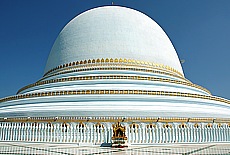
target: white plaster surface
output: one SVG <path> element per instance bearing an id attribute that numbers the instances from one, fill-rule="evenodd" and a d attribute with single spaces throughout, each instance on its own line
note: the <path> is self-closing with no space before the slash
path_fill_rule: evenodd
<path id="1" fill-rule="evenodd" d="M 184 97 L 162 96 L 134 95 L 85 95 L 71 96 L 66 96 L 46 97 L 34 98 L 33 100 L 29 99 L 23 99 L 9 102 L 5 102 L 0 109 L 0 116 L 4 117 L 13 116 L 18 116 L 25 117 L 29 116 L 33 117 L 46 116 L 44 117 L 55 116 L 119 116 L 130 117 L 128 116 L 136 117 L 134 116 L 151 117 L 193 117 L 230 118 L 230 105 L 220 102 L 207 100 L 203 99 L 199 99 Z"/>
<path id="2" fill-rule="evenodd" d="M 147 16 L 140 12 L 129 8 L 114 6 L 106 6 L 92 9 L 81 14 L 76 17 L 67 24 L 60 33 L 55 42 L 50 53 L 45 70 L 45 72 L 59 65 L 79 60 L 84 60 L 102 58 L 121 58 L 132 59 L 157 63 L 167 65 L 174 68 L 183 74 L 183 71 L 176 52 L 170 40 L 164 31 L 157 23 Z"/>

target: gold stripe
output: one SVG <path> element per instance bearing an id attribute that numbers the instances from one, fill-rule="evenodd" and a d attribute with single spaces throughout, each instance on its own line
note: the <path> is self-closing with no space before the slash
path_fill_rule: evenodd
<path id="1" fill-rule="evenodd" d="M 143 66 L 153 68 L 159 68 L 173 72 L 180 75 L 182 77 L 184 77 L 182 73 L 181 73 L 175 69 L 166 65 L 160 64 L 149 62 L 142 61 L 129 59 L 125 59 L 119 58 L 121 59 L 115 58 L 116 59 L 111 58 L 107 58 L 105 59 L 103 58 L 101 59 L 97 58 L 99 59 L 94 59 L 82 60 L 74 62 L 67 63 L 62 65 L 60 65 L 50 70 L 43 75 L 45 76 L 57 70 L 69 67 L 82 66 L 86 64 L 105 63 L 122 64 L 133 64 L 139 66 Z"/>
<path id="2" fill-rule="evenodd" d="M 118 65 L 110 64 L 89 64 L 89 65 L 73 67 L 71 68 L 67 68 L 59 71 L 55 73 L 55 72 L 40 79 L 39 81 L 41 81 L 47 78 L 58 75 L 75 72 L 87 71 L 96 70 L 127 70 L 136 71 L 147 72 L 159 74 L 167 75 L 179 78 L 184 80 L 188 82 L 191 82 L 182 76 L 180 76 L 177 74 L 173 74 L 169 72 L 160 71 L 159 70 L 162 70 L 159 68 L 157 68 L 158 70 L 151 68 L 145 67 L 146 68 L 142 68 L 136 68 L 141 66 L 138 66 L 130 64 L 116 64 Z M 76 70 L 73 70 L 74 69 Z M 64 72 L 61 72 L 62 71 Z"/>
<path id="3" fill-rule="evenodd" d="M 143 95 L 149 95 L 170 96 L 189 97 L 197 98 L 201 99 L 205 99 L 210 100 L 222 102 L 229 104 L 230 104 L 230 102 L 229 100 L 218 97 L 195 94 L 187 93 L 176 92 L 158 91 L 154 91 L 138 90 L 88 90 L 72 90 L 70 91 L 63 91 L 49 92 L 35 93 L 23 94 L 7 97 L 0 100 L 0 104 L 2 102 L 20 99 L 31 98 L 37 97 L 52 96 L 74 95 L 84 95 L 95 94 L 99 95 L 104 94 L 102 95 L 115 94 L 124 94 L 126 95 L 133 94 L 134 91 L 134 94 Z M 108 91 L 108 94 L 104 93 L 107 91 Z M 86 93 L 87 91 L 88 93 L 88 94 Z"/>
<path id="4" fill-rule="evenodd" d="M 59 82 L 74 81 L 83 80 L 92 80 L 109 79 L 122 79 L 135 80 L 139 80 L 156 81 L 165 82 L 179 84 L 194 87 L 202 90 L 210 94 L 211 95 L 210 91 L 198 85 L 192 83 L 175 80 L 160 78 L 149 77 L 135 76 L 127 76 L 111 75 L 108 75 L 104 76 L 92 76 L 74 77 L 62 78 L 43 81 L 37 82 L 33 84 L 31 84 L 20 89 L 17 93 L 17 94 L 24 90 L 32 87 L 41 85 L 46 84 L 54 83 Z"/>
<path id="5" fill-rule="evenodd" d="M 95 122 L 93 123 L 102 122 L 130 122 L 134 124 L 138 122 L 139 123 L 151 123 L 150 126 L 153 123 L 161 122 L 162 123 L 183 123 L 180 125 L 183 125 L 185 123 L 195 123 L 195 125 L 199 125 L 196 123 L 209 123 L 207 124 L 214 123 L 230 123 L 230 119 L 228 119 L 224 118 L 225 121 L 220 121 L 218 120 L 223 120 L 223 118 L 180 118 L 177 117 L 175 118 L 166 118 L 146 117 L 28 117 L 24 117 L 18 118 L 11 118 L 3 119 L 5 118 L 0 118 L 0 122 L 28 122 L 26 123 L 35 122 L 40 122 L 42 123 L 47 122 L 49 125 L 52 121 L 54 123 L 58 123 L 63 122 L 61 123 L 77 122 L 81 124 L 83 124 L 83 122 Z M 229 125 L 230 127 L 230 124 L 228 124 Z"/>

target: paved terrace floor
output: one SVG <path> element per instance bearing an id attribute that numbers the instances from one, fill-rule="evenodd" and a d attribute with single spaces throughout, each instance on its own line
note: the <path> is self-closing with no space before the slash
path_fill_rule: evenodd
<path id="1" fill-rule="evenodd" d="M 12 154 L 12 155 L 16 154 L 25 155 L 31 154 L 40 155 L 48 154 L 67 155 L 101 155 L 99 154 L 108 155 L 147 155 L 151 154 L 158 155 L 166 154 L 175 155 L 206 155 L 215 154 L 230 155 L 230 143 L 218 143 L 196 144 L 188 144 L 154 145 L 133 145 L 126 148 L 112 148 L 96 146 L 80 146 L 73 144 L 62 144 L 40 143 L 33 143 L 11 142 L 0 142 L 0 154 Z"/>

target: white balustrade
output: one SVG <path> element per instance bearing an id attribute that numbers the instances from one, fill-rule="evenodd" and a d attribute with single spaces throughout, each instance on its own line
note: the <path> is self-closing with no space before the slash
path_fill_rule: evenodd
<path id="1" fill-rule="evenodd" d="M 110 143 L 113 135 L 113 129 L 111 123 L 103 123 L 103 125 L 99 125 L 95 123 L 82 124 L 68 123 L 70 124 L 54 123 L 14 123 L 2 122 L 0 125 L 0 141 L 22 141 L 43 142 L 84 143 L 91 143 L 95 144 L 106 143 Z M 174 124 L 169 126 L 164 126 L 160 123 L 156 123 L 155 125 L 150 125 L 142 123 L 129 126 L 130 124 L 125 124 L 126 128 L 126 135 L 128 138 L 128 143 L 165 143 L 188 142 L 230 142 L 230 128 L 227 124 L 223 124 L 219 126 L 215 123 L 207 127 L 205 123 L 200 126 L 195 126 L 191 123 L 186 124 L 186 126 L 179 126 L 178 124 Z"/>

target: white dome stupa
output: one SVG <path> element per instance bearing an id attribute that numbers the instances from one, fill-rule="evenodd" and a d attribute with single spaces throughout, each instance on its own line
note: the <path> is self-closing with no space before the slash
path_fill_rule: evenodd
<path id="1" fill-rule="evenodd" d="M 123 7 L 113 6 L 107 6 L 105 7 L 101 7 L 89 10 L 79 15 L 70 21 L 63 29 L 58 36 L 53 46 L 49 56 L 45 70 L 45 73 L 54 68 L 60 65 L 76 61 L 103 58 L 116 58 L 129 59 L 160 64 L 171 67 L 183 74 L 182 68 L 176 52 L 169 38 L 160 26 L 150 18 L 142 13 L 135 10 Z"/>

